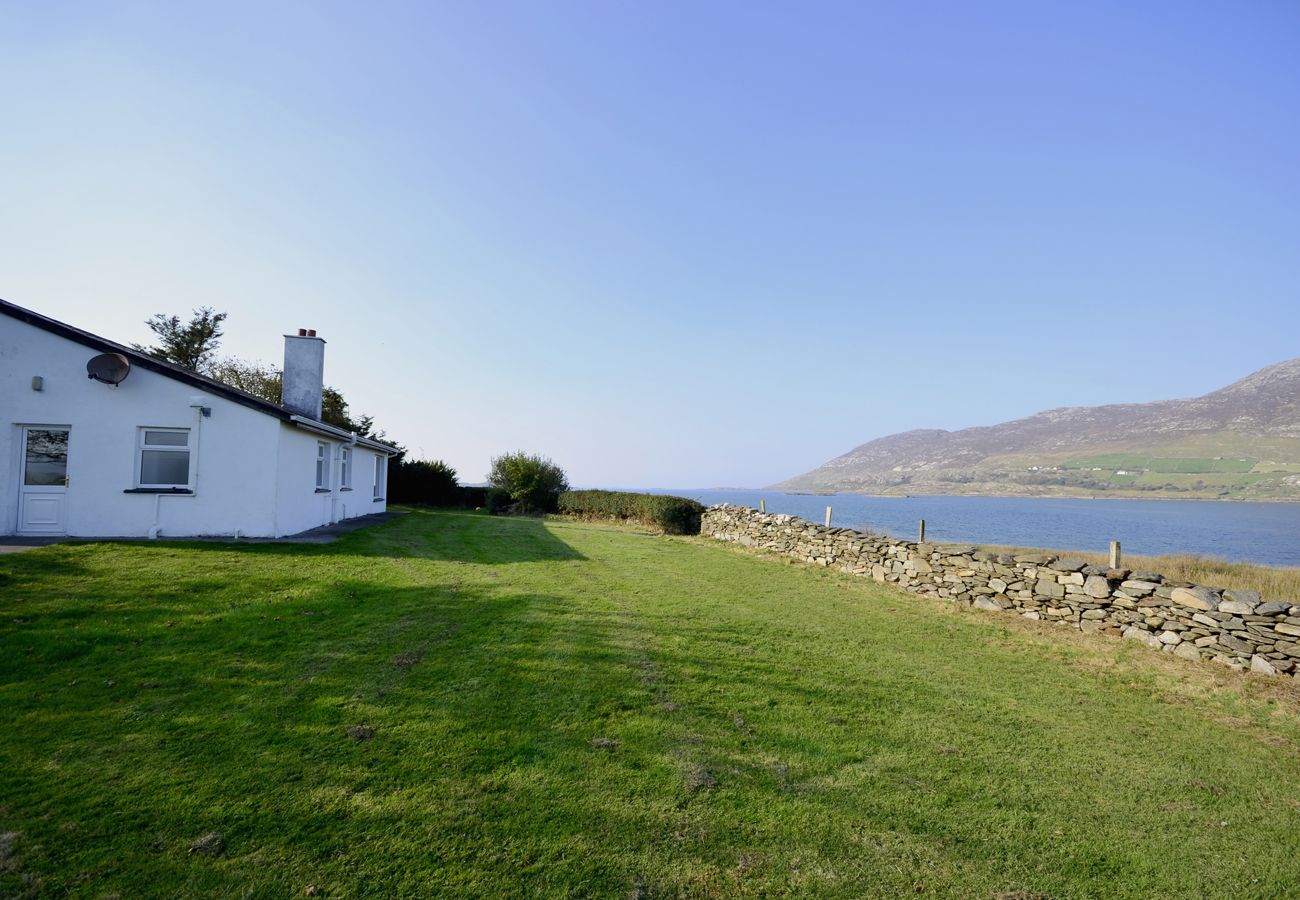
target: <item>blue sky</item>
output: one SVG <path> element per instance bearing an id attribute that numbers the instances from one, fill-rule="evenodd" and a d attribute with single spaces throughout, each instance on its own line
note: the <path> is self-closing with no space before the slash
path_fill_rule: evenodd
<path id="1" fill-rule="evenodd" d="M 1300 4 L 1180 2 L 1160 3 L 181 3 L 0 3 L 0 297 L 123 341 L 146 341 L 145 317 L 207 305 L 228 311 L 226 352 L 278 362 L 283 332 L 309 326 L 328 339 L 327 379 L 416 453 L 450 461 L 468 482 L 482 479 L 491 455 L 516 447 L 553 456 L 579 485 L 689 487 L 763 485 L 803 471 L 868 439 L 911 428 L 985 425 L 1052 407 L 1199 395 L 1300 350 Z"/>

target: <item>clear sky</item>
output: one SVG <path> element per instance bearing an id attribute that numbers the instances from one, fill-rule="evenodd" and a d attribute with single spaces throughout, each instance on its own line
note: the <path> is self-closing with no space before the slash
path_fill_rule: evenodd
<path id="1" fill-rule="evenodd" d="M 482 479 L 493 454 L 519 448 L 552 456 L 581 486 L 759 486 L 802 472 L 868 439 L 911 428 L 985 425 L 1052 407 L 1197 395 L 1300 352 L 1300 4 L 1293 2 L 897 2 L 33 3 L 0 1 L 0 297 L 121 341 L 147 341 L 147 316 L 209 305 L 229 312 L 225 351 L 278 363 L 284 331 L 311 326 L 327 339 L 326 379 L 418 455 L 449 460 L 468 482 Z"/>

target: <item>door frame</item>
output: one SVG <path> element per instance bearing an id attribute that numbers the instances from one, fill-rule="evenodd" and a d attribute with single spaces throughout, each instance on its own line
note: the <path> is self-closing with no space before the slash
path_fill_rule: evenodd
<path id="1" fill-rule="evenodd" d="M 71 425 L 35 424 L 21 424 L 19 428 L 16 507 L 15 533 L 19 535 L 32 536 L 62 536 L 68 534 L 67 521 L 67 511 L 69 479 L 66 470 L 68 462 L 65 458 L 65 481 L 60 490 L 28 491 L 32 486 L 25 485 L 28 435 L 30 431 L 62 431 L 68 433 L 68 449 L 69 455 L 71 444 L 70 437 Z M 24 508 L 26 495 L 30 493 L 56 493 L 61 495 L 60 526 L 59 530 L 28 530 L 24 528 Z"/>

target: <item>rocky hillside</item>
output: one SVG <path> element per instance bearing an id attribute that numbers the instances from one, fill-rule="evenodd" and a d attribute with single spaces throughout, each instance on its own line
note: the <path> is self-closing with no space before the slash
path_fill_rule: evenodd
<path id="1" fill-rule="evenodd" d="M 869 441 L 805 474 L 773 486 L 785 490 L 853 490 L 874 493 L 1016 493 L 1300 499 L 1300 358 L 1269 366 L 1229 386 L 1198 398 L 1149 403 L 1054 409 L 998 425 L 954 431 L 918 430 Z"/>

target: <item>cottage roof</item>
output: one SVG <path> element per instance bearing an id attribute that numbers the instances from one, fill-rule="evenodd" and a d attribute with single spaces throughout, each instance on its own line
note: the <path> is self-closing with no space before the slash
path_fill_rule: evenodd
<path id="1" fill-rule="evenodd" d="M 119 353 L 128 358 L 131 363 L 191 386 L 220 396 L 293 425 L 346 440 L 351 438 L 351 433 L 330 424 L 304 416 L 273 402 L 202 375 L 184 367 L 155 358 L 139 350 L 115 342 L 0 299 L 0 313 L 101 352 Z M 357 436 L 356 444 L 378 451 L 393 454 L 398 452 L 396 447 L 371 439 Z"/>

